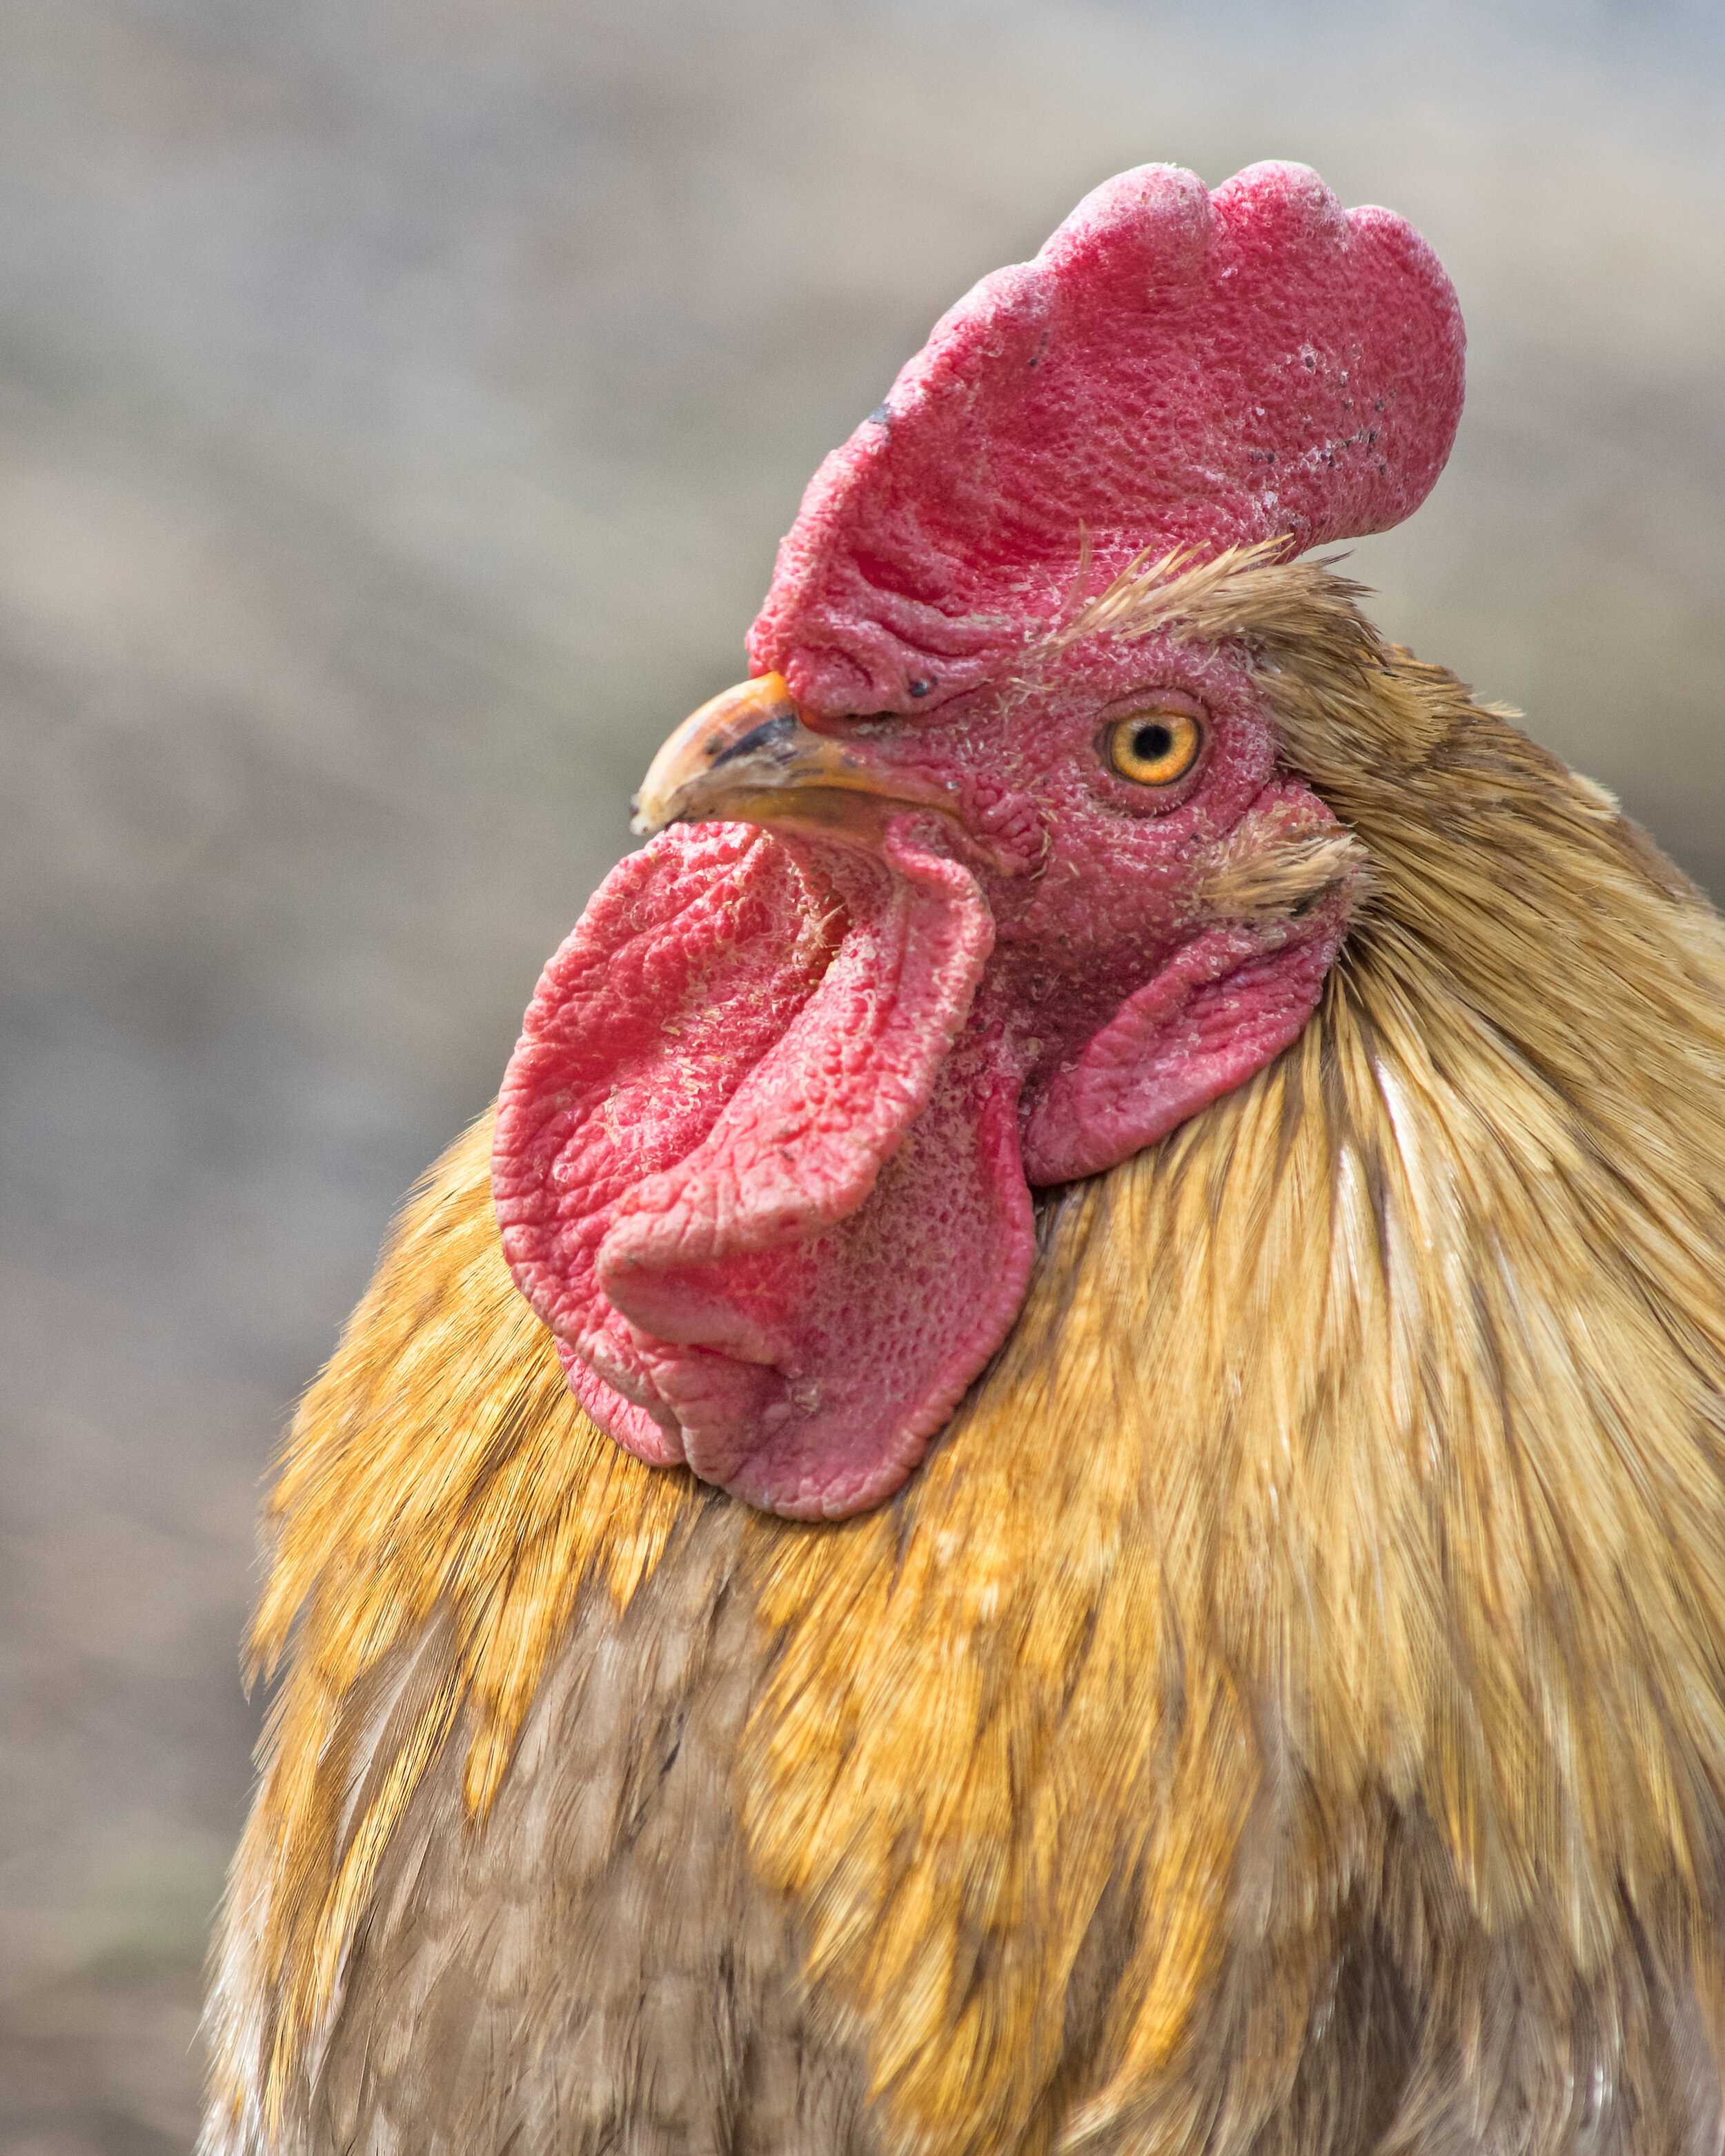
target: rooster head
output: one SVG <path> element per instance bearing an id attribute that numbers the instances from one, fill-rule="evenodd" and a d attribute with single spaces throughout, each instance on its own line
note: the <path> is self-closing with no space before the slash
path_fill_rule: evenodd
<path id="1" fill-rule="evenodd" d="M 1152 166 L 1117 177 L 1084 201 L 1033 260 L 988 277 L 942 321 L 881 405 L 812 481 L 749 642 L 755 677 L 692 715 L 654 759 L 637 806 L 648 844 L 613 871 L 542 977 L 501 1092 L 492 1175 L 505 1253 L 520 1288 L 556 1337 L 573 1391 L 619 1444 L 788 1517 L 837 1517 L 877 1504 L 901 1485 L 1013 1323 L 1034 1251 L 1030 1188 L 1100 1172 L 1151 1142 L 1275 1057 L 1312 1015 L 1362 885 L 1358 849 L 1280 752 L 1249 640 L 1184 640 L 1155 597 L 1172 568 L 1304 547 L 1389 526 L 1418 506 L 1444 464 L 1461 409 L 1462 330 L 1443 270 L 1410 227 L 1382 209 L 1344 210 L 1306 168 L 1262 164 L 1211 193 L 1190 173 Z"/>

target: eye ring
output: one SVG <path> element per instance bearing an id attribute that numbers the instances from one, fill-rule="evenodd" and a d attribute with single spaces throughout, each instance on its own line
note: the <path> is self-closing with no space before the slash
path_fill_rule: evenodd
<path id="1" fill-rule="evenodd" d="M 1134 712 L 1106 726 L 1101 745 L 1105 762 L 1117 775 L 1133 783 L 1155 789 L 1167 788 L 1187 775 L 1195 764 L 1204 744 L 1204 729 L 1200 721 L 1189 711 L 1177 707 L 1157 706 Z"/>

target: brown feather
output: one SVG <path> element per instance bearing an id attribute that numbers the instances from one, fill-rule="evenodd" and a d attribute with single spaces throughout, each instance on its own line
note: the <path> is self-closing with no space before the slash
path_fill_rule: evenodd
<path id="1" fill-rule="evenodd" d="M 232 1896 L 216 1991 L 213 2148 L 453 2147 L 1015 2151 L 1699 2150 L 1718 2143 L 1725 1808 L 1725 939 L 1710 908 L 1601 798 L 1440 673 L 1378 644 L 1339 578 L 1264 555 L 1138 572 L 1084 633 L 1177 633 L 1251 651 L 1286 748 L 1370 857 L 1373 891 L 1312 1025 L 1277 1064 L 1131 1163 L 1049 1201 L 1033 1289 L 1015 1331 L 911 1484 L 884 1511 L 824 1527 L 756 1515 L 619 1453 L 584 1421 L 495 1250 L 481 1126 L 433 1173 L 290 1439 L 254 1653 L 273 1666 L 302 1614 Z M 1236 873 L 1241 905 L 1296 905 L 1317 875 L 1286 864 Z"/>

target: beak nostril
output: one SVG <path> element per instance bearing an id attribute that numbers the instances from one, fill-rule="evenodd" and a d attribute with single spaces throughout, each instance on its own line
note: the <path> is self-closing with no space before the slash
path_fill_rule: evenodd
<path id="1" fill-rule="evenodd" d="M 802 731 L 795 716 L 783 714 L 763 722 L 730 745 L 714 758 L 711 767 L 716 770 L 742 756 L 773 748 Z"/>

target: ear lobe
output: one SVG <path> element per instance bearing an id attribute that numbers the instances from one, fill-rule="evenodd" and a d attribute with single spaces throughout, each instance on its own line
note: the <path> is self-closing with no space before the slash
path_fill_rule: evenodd
<path id="1" fill-rule="evenodd" d="M 1347 907 L 1333 900 L 1303 921 L 1282 923 L 1287 934 L 1269 948 L 1262 929 L 1235 923 L 1212 929 L 1185 946 L 1153 979 L 1129 997 L 1078 1056 L 1031 1094 L 1021 1141 L 1025 1179 L 1034 1187 L 1097 1174 L 1162 1138 L 1187 1118 L 1245 1081 L 1296 1039 L 1315 1009 L 1345 932 Z"/>

